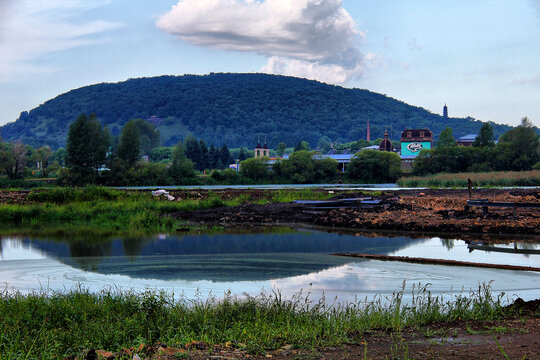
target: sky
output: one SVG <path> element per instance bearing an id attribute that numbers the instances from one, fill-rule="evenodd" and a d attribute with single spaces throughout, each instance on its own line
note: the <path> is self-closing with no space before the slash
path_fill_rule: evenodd
<path id="1" fill-rule="evenodd" d="M 468 117 L 516 126 L 525 115 L 540 128 L 540 0 L 151 0 L 0 0 L 0 125 L 17 120 L 21 111 L 27 111 L 62 93 L 91 84 L 162 75 L 205 74 L 213 72 L 260 72 L 296 76 L 351 88 L 369 89 L 441 115 L 445 102 L 451 117 Z"/>

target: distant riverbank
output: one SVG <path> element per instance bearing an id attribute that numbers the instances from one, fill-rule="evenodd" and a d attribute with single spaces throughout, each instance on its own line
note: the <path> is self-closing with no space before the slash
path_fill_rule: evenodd
<path id="1" fill-rule="evenodd" d="M 170 189 L 169 194 L 175 199 L 171 202 L 162 196 L 152 196 L 149 190 L 121 190 L 99 187 L 81 188 L 59 188 L 28 191 L 0 191 L 0 219 L 4 232 L 26 230 L 36 232 L 90 232 L 95 231 L 100 233 L 173 231 L 179 227 L 205 226 L 270 225 L 291 223 L 359 229 L 431 232 L 503 233 L 513 234 L 540 234 L 540 215 L 537 209 L 517 209 L 515 216 L 512 208 L 491 208 L 488 214 L 483 214 L 481 208 L 472 208 L 466 212 L 465 207 L 469 195 L 467 190 L 433 189 L 400 190 L 396 189 L 358 191 L 340 187 L 331 188 L 269 189 L 235 188 L 205 190 L 201 189 Z M 315 212 L 307 211 L 300 205 L 290 202 L 300 199 L 319 200 L 335 198 L 366 196 L 381 200 L 381 206 L 371 209 L 341 208 Z M 473 198 L 486 198 L 492 201 L 515 202 L 540 202 L 540 188 L 525 189 L 473 189 Z"/>

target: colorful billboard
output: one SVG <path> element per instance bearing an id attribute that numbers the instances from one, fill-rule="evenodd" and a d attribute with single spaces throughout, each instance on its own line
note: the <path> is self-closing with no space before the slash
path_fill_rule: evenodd
<path id="1" fill-rule="evenodd" d="M 417 156 L 421 150 L 426 149 L 431 149 L 431 145 L 432 143 L 428 141 L 414 141 L 410 142 L 401 142 L 401 156 Z"/>

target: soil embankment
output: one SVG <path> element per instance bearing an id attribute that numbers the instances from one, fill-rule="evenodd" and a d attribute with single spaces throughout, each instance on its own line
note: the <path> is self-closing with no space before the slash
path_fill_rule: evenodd
<path id="1" fill-rule="evenodd" d="M 385 230 L 444 233 L 460 233 L 523 234 L 540 235 L 540 210 L 536 208 L 521 208 L 517 209 L 490 207 L 488 213 L 484 214 L 481 207 L 471 207 L 469 211 L 464 211 L 469 195 L 467 190 L 455 190 L 447 189 L 435 190 L 424 190 L 385 191 L 375 198 L 381 200 L 381 206 L 369 209 L 353 208 L 340 208 L 313 211 L 295 203 L 244 204 L 238 206 L 172 214 L 177 219 L 199 223 L 229 225 L 253 225 L 306 224 L 320 226 L 372 230 Z M 486 199 L 499 202 L 531 202 L 540 203 L 540 189 L 482 189 L 474 191 L 472 199 Z M 336 194 L 335 199 L 341 198 L 366 197 L 365 193 L 348 193 Z M 256 199 L 257 193 L 253 193 L 251 198 Z M 231 195 L 223 191 L 225 198 Z M 203 196 L 199 190 L 199 196 Z"/>

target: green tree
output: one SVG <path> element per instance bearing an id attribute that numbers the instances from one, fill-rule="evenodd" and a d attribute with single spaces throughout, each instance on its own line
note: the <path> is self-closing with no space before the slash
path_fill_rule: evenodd
<path id="1" fill-rule="evenodd" d="M 437 146 L 438 147 L 442 148 L 447 147 L 455 147 L 456 145 L 456 140 L 453 134 L 452 128 L 451 128 L 447 126 L 440 134 L 439 136 L 439 140 Z"/>
<path id="2" fill-rule="evenodd" d="M 315 164 L 311 153 L 306 150 L 300 150 L 292 153 L 288 159 L 281 161 L 278 175 L 295 183 L 311 183 L 315 181 Z"/>
<path id="3" fill-rule="evenodd" d="M 181 183 L 187 178 L 191 178 L 195 177 L 194 165 L 192 161 L 186 157 L 185 153 L 184 148 L 181 142 L 178 142 L 174 149 L 172 153 L 172 161 L 171 165 L 168 170 L 168 174 L 169 176 L 175 184 Z"/>
<path id="4" fill-rule="evenodd" d="M 451 173 L 468 171 L 471 166 L 476 162 L 483 162 L 482 158 L 478 156 L 480 149 L 478 148 L 460 146 L 444 147 L 437 146 L 436 148 L 427 150 L 422 150 L 415 160 L 414 160 L 412 172 L 417 175 L 423 175 L 431 173 L 438 173 L 440 172 Z M 475 169 L 479 169 L 478 165 Z"/>
<path id="5" fill-rule="evenodd" d="M 217 168 L 217 164 L 219 157 L 219 151 L 215 146 L 213 143 L 210 146 L 208 153 L 207 162 L 207 168 L 211 169 L 215 169 Z"/>
<path id="6" fill-rule="evenodd" d="M 220 150 L 219 154 L 219 158 L 221 161 L 223 165 L 223 168 L 227 168 L 230 163 L 234 162 L 234 161 L 231 156 L 230 152 L 226 144 L 223 144 L 222 148 Z"/>
<path id="7" fill-rule="evenodd" d="M 329 182 L 333 180 L 337 175 L 338 163 L 336 160 L 329 158 L 323 158 L 314 161 L 315 169 L 314 167 L 315 173 L 315 182 Z"/>
<path id="8" fill-rule="evenodd" d="M 331 140 L 330 138 L 326 136 L 321 136 L 323 137 L 320 137 L 317 145 L 320 150 L 321 153 L 324 154 L 328 153 L 328 152 L 331 148 Z"/>
<path id="9" fill-rule="evenodd" d="M 199 146 L 200 158 L 201 160 L 199 166 L 199 170 L 203 171 L 207 168 L 209 168 L 208 161 L 209 153 L 208 148 L 204 140 L 200 139 L 199 142 Z"/>
<path id="10" fill-rule="evenodd" d="M 396 153 L 383 151 L 369 150 L 363 150 L 352 158 L 348 168 L 348 176 L 351 178 L 369 182 L 394 182 L 402 175 L 401 163 L 401 159 Z"/>
<path id="11" fill-rule="evenodd" d="M 28 161 L 27 152 L 24 145 L 20 141 L 14 144 L 8 143 L 0 143 L 0 165 L 2 172 L 6 174 L 8 178 L 13 180 L 23 177 L 27 162 Z"/>
<path id="12" fill-rule="evenodd" d="M 194 163 L 195 169 L 200 170 L 204 170 L 204 158 L 202 160 L 199 146 L 199 142 L 190 134 L 184 140 L 183 145 L 185 156 L 189 159 Z"/>
<path id="13" fill-rule="evenodd" d="M 159 146 L 160 138 L 160 132 L 156 129 L 154 125 L 140 118 L 131 120 L 135 125 L 139 131 L 140 139 L 140 155 L 150 155 L 152 150 L 153 149 Z"/>
<path id="14" fill-rule="evenodd" d="M 277 151 L 278 156 L 282 157 L 285 152 L 286 148 L 286 144 L 282 142 L 281 142 L 278 144 Z"/>
<path id="15" fill-rule="evenodd" d="M 49 146 L 45 146 L 36 150 L 33 155 L 32 159 L 37 163 L 39 163 L 42 171 L 42 176 L 47 177 L 48 175 L 48 169 L 50 160 L 53 158 L 53 153 L 50 147 Z"/>
<path id="16" fill-rule="evenodd" d="M 495 145 L 494 131 L 492 125 L 489 123 L 484 123 L 481 128 L 479 133 L 476 138 L 472 146 L 475 147 L 494 147 Z"/>
<path id="17" fill-rule="evenodd" d="M 122 130 L 118 147 L 118 157 L 124 161 L 125 161 L 129 168 L 134 165 L 140 159 L 141 139 L 140 133 L 137 124 L 137 120 L 129 120 L 125 125 Z"/>
<path id="18" fill-rule="evenodd" d="M 88 117 L 84 114 L 81 114 L 78 119 L 71 124 L 69 129 L 66 148 L 66 155 L 65 159 L 68 172 L 66 181 L 71 184 L 82 185 L 96 182 L 97 172 L 98 168 L 103 164 L 107 157 L 107 153 L 110 146 L 110 137 L 107 132 L 103 130 L 95 115 Z"/>
<path id="19" fill-rule="evenodd" d="M 172 148 L 170 147 L 159 147 L 152 149 L 152 150 L 149 157 L 150 161 L 155 162 L 153 163 L 162 162 L 167 162 L 167 163 L 171 161 L 172 152 Z"/>
<path id="20" fill-rule="evenodd" d="M 240 163 L 240 171 L 241 175 L 247 178 L 258 181 L 269 178 L 268 163 L 268 158 L 250 158 L 245 160 Z"/>
<path id="21" fill-rule="evenodd" d="M 67 164 L 65 164 L 66 151 L 63 147 L 57 149 L 54 155 L 54 161 L 58 162 L 59 166 L 63 167 Z"/>
<path id="22" fill-rule="evenodd" d="M 524 117 L 520 125 L 517 127 L 508 131 L 499 138 L 499 142 L 497 146 L 498 153 L 496 163 L 499 170 L 512 170 L 517 171 L 526 170 L 530 170 L 534 164 L 540 160 L 540 143 L 538 135 L 535 133 L 534 128 L 528 118 Z"/>
<path id="23" fill-rule="evenodd" d="M 242 147 L 239 152 L 238 159 L 240 161 L 246 160 L 249 156 L 249 154 L 245 151 L 243 147 Z"/>
<path id="24" fill-rule="evenodd" d="M 304 141 L 300 141 L 295 145 L 294 152 L 299 151 L 306 150 L 310 150 L 309 144 L 308 142 L 303 140 Z"/>

